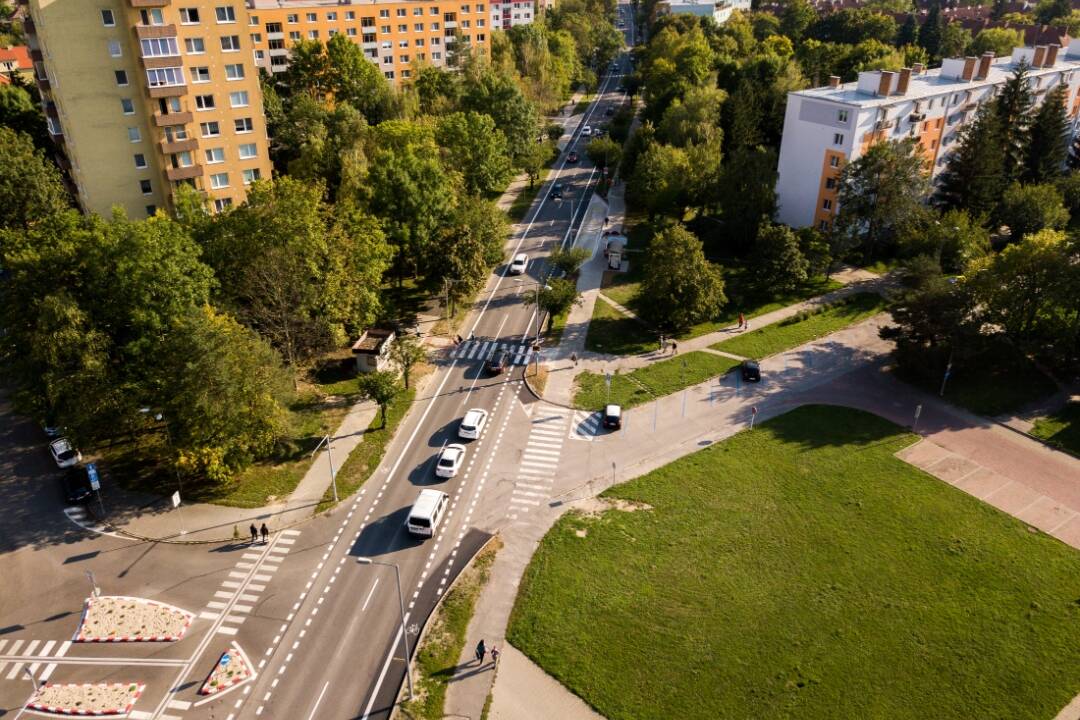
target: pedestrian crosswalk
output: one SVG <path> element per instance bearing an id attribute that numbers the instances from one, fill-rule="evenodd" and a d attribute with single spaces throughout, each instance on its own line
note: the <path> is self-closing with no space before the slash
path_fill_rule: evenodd
<path id="1" fill-rule="evenodd" d="M 574 411 L 570 431 L 569 437 L 574 440 L 593 441 L 595 437 L 601 430 L 601 412 Z"/>
<path id="2" fill-rule="evenodd" d="M 512 355 L 512 365 L 525 365 L 531 360 L 533 353 L 532 347 L 527 343 L 513 343 L 493 341 L 473 340 L 468 340 L 463 342 L 451 351 L 450 357 L 458 359 L 485 361 L 491 358 L 498 349 L 503 349 Z"/>
<path id="3" fill-rule="evenodd" d="M 286 529 L 277 533 L 273 541 L 269 545 L 253 544 L 242 556 L 227 576 L 199 616 L 203 619 L 215 621 L 224 613 L 228 613 L 217 629 L 217 633 L 225 635 L 237 635 L 240 626 L 253 610 L 262 592 L 296 541 L 300 530 Z"/>
<path id="4" fill-rule="evenodd" d="M 517 476 L 511 495 L 508 517 L 513 520 L 550 499 L 563 443 L 566 436 L 570 411 L 541 402 L 532 414 L 530 433 L 518 469 Z"/>
<path id="5" fill-rule="evenodd" d="M 108 535 L 115 537 L 121 537 L 113 533 L 109 532 L 107 526 L 101 523 L 83 506 L 69 506 L 64 509 L 65 514 L 71 522 L 88 531 L 99 534 Z"/>
<path id="6" fill-rule="evenodd" d="M 1 639 L 0 644 L 0 678 L 11 680 L 18 679 L 28 671 L 41 683 L 49 679 L 57 667 L 57 663 L 48 661 L 52 658 L 63 658 L 73 643 L 67 640 L 44 640 Z"/>

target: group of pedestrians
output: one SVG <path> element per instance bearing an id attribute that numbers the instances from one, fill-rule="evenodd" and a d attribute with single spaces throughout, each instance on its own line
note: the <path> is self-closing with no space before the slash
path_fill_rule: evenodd
<path id="1" fill-rule="evenodd" d="M 258 541 L 260 533 L 261 535 L 262 543 L 265 544 L 268 542 L 269 531 L 267 526 L 264 522 L 259 529 L 252 523 L 249 529 L 251 536 L 251 543 L 254 544 Z"/>
<path id="2" fill-rule="evenodd" d="M 475 656 L 478 663 L 482 666 L 487 652 L 485 642 L 482 638 L 476 646 Z M 493 646 L 490 651 L 493 666 L 497 668 L 500 652 L 497 647 Z"/>
<path id="3" fill-rule="evenodd" d="M 665 335 L 661 334 L 659 340 L 659 351 L 661 355 L 666 353 L 669 347 L 672 355 L 677 354 L 678 348 L 677 342 L 673 340 L 669 340 Z"/>

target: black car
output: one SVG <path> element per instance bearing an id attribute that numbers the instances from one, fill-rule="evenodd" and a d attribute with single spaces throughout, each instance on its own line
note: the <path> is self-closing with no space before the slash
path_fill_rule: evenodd
<path id="1" fill-rule="evenodd" d="M 487 363 L 487 368 L 488 372 L 498 375 L 504 372 L 510 363 L 509 353 L 503 349 L 499 349 L 491 356 Z"/>
<path id="2" fill-rule="evenodd" d="M 745 382 L 760 382 L 761 378 L 760 367 L 758 362 L 750 360 L 747 360 L 742 362 L 740 369 L 742 380 Z"/>
<path id="3" fill-rule="evenodd" d="M 61 483 L 66 503 L 71 504 L 81 504 L 87 502 L 93 494 L 86 466 L 79 465 L 68 469 L 61 476 Z"/>
<path id="4" fill-rule="evenodd" d="M 550 198 L 554 200 L 561 199 L 563 198 L 563 187 L 562 183 L 556 183 L 550 193 Z"/>
<path id="5" fill-rule="evenodd" d="M 579 160 L 579 155 L 577 151 L 571 151 L 567 157 L 567 162 L 572 163 L 577 163 Z"/>
<path id="6" fill-rule="evenodd" d="M 613 116 L 615 111 L 613 107 L 607 107 L 604 114 L 607 116 Z"/>

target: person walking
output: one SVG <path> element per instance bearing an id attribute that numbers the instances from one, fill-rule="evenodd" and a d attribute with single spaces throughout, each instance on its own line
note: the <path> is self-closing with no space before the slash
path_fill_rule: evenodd
<path id="1" fill-rule="evenodd" d="M 497 668 L 499 658 L 501 653 L 497 647 L 493 646 L 491 650 L 491 654 L 493 663 L 493 666 Z"/>
<path id="2" fill-rule="evenodd" d="M 678 354 L 677 353 L 677 343 L 678 342 L 672 341 L 671 345 L 672 349 L 672 355 Z"/>
<path id="3" fill-rule="evenodd" d="M 260 531 L 263 544 L 266 544 L 268 541 L 269 531 L 267 526 L 264 522 L 261 526 Z"/>
<path id="4" fill-rule="evenodd" d="M 738 327 L 740 330 L 744 327 L 745 323 L 745 319 L 744 315 L 741 311 L 738 316 Z"/>
<path id="5" fill-rule="evenodd" d="M 485 644 L 482 638 L 476 646 L 475 655 L 478 663 L 482 664 L 486 653 L 486 649 Z"/>
<path id="6" fill-rule="evenodd" d="M 666 351 L 667 343 L 665 336 L 661 334 L 659 339 L 660 351 L 662 353 Z"/>
<path id="7" fill-rule="evenodd" d="M 578 357 L 575 352 L 571 354 L 571 359 L 575 368 L 578 366 Z"/>
<path id="8" fill-rule="evenodd" d="M 257 542 L 258 538 L 258 530 L 253 522 L 249 527 L 251 538 L 251 543 L 253 544 Z"/>

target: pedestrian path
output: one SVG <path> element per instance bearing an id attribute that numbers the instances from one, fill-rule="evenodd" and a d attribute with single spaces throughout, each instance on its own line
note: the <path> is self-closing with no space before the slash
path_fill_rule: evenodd
<path id="1" fill-rule="evenodd" d="M 487 361 L 494 355 L 497 350 L 504 350 L 512 356 L 512 365 L 527 365 L 533 354 L 533 348 L 527 343 L 520 343 L 477 340 L 466 340 L 450 352 L 450 358 L 468 360 Z"/>
<path id="2" fill-rule="evenodd" d="M 71 522 L 85 530 L 96 534 L 107 535 L 114 537 L 123 537 L 115 533 L 109 531 L 108 526 L 98 521 L 94 516 L 90 514 L 85 506 L 70 506 L 63 509 L 64 513 Z"/>
<path id="3" fill-rule="evenodd" d="M 73 643 L 67 640 L 23 640 L 0 640 L 0 677 L 7 680 L 16 680 L 28 670 L 36 679 L 39 684 L 48 680 L 56 669 L 58 663 L 49 661 L 53 658 L 63 658 Z"/>
<path id="4" fill-rule="evenodd" d="M 574 440 L 592 441 L 600 431 L 601 427 L 601 413 L 597 411 L 593 412 L 579 410 L 573 412 L 573 420 L 569 437 Z"/>
<path id="5" fill-rule="evenodd" d="M 227 608 L 228 614 L 216 631 L 225 635 L 235 635 L 253 609 L 261 594 L 301 533 L 296 529 L 287 529 L 280 532 L 271 545 L 254 544 L 242 555 L 214 595 L 214 599 L 209 601 L 199 617 L 206 620 L 217 620 Z M 258 564 L 256 575 L 251 574 Z M 250 582 L 243 584 L 250 574 Z"/>
<path id="6" fill-rule="evenodd" d="M 532 414 L 530 433 L 519 465 L 517 477 L 512 491 L 507 517 L 512 520 L 518 519 L 519 515 L 530 512 L 550 498 L 567 430 L 570 411 L 563 408 L 542 403 Z"/>

